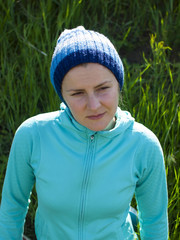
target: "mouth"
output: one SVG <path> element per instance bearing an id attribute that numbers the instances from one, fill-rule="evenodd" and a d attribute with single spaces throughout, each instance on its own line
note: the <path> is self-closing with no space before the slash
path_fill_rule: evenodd
<path id="1" fill-rule="evenodd" d="M 98 120 L 104 117 L 105 113 L 106 112 L 100 114 L 87 116 L 88 119 L 93 120 Z"/>

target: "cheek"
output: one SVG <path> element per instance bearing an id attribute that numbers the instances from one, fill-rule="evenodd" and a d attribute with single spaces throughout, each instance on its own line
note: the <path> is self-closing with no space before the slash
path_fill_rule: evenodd
<path id="1" fill-rule="evenodd" d="M 103 101 L 105 104 L 110 106 L 111 107 L 118 105 L 119 99 L 119 93 L 116 88 L 115 90 L 114 88 L 114 90 L 110 92 L 106 95 L 106 94 L 103 96 L 102 97 Z"/>
<path id="2" fill-rule="evenodd" d="M 76 116 L 80 116 L 81 112 L 82 114 L 83 108 L 82 103 L 75 101 L 70 102 L 68 103 L 67 101 L 67 104 L 71 112 L 74 117 Z"/>
<path id="3" fill-rule="evenodd" d="M 113 94 L 116 104 L 118 105 L 120 94 L 120 92 L 119 87 L 115 89 Z"/>

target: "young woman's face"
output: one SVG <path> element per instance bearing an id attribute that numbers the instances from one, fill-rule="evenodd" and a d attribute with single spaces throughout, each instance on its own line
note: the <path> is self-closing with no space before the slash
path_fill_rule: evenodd
<path id="1" fill-rule="evenodd" d="M 66 74 L 63 80 L 62 85 L 62 93 L 63 97 L 71 112 L 76 121 L 82 125 L 94 131 L 99 131 L 105 129 L 114 117 L 117 109 L 119 98 L 119 88 L 118 83 L 115 77 L 111 71 L 105 67 L 99 64 L 95 63 L 89 63 L 85 65 L 80 65 L 73 68 Z"/>

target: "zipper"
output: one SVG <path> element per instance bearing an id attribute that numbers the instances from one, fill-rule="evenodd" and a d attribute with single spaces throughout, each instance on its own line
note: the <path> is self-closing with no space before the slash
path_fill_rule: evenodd
<path id="1" fill-rule="evenodd" d="M 85 213 L 86 203 L 88 188 L 90 177 L 91 172 L 93 164 L 94 157 L 94 135 L 91 135 L 89 139 L 88 140 L 88 145 L 86 154 L 85 159 L 85 163 L 83 177 L 82 185 L 81 189 L 80 204 L 79 208 L 78 227 L 78 240 L 82 240 L 84 239 L 83 234 L 84 236 L 84 221 Z"/>

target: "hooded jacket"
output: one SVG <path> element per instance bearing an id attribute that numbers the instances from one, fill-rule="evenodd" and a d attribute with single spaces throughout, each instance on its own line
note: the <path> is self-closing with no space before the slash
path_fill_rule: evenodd
<path id="1" fill-rule="evenodd" d="M 0 212 L 0 240 L 18 240 L 22 238 L 24 224 L 29 202 L 30 193 L 35 182 L 38 201 L 38 206 L 35 219 L 35 228 L 37 240 L 133 240 L 138 238 L 134 232 L 129 212 L 130 203 L 135 193 L 139 214 L 141 239 L 167 240 L 168 236 L 167 215 L 167 196 L 166 177 L 162 150 L 158 140 L 154 134 L 141 124 L 135 122 L 129 113 L 118 108 L 116 114 L 116 125 L 112 130 L 94 132 L 79 124 L 72 116 L 68 108 L 64 107 L 59 111 L 37 115 L 27 120 L 20 126 L 16 132 L 11 149 L 3 188 Z"/>

